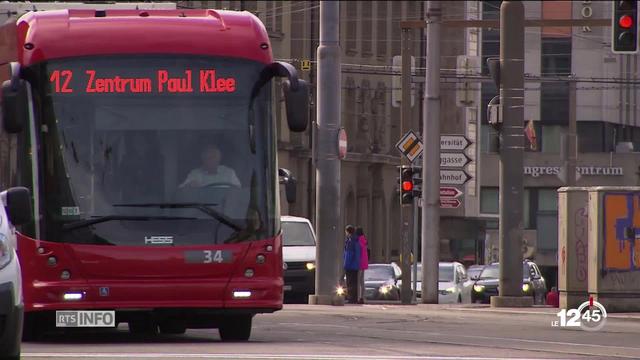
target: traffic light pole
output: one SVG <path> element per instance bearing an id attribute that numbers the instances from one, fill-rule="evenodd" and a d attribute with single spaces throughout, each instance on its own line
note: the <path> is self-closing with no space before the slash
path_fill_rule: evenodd
<path id="1" fill-rule="evenodd" d="M 499 200 L 500 213 L 499 218 L 499 296 L 491 296 L 491 307 L 523 307 L 532 305 L 532 297 L 522 297 L 522 281 L 523 277 L 522 254 L 521 248 L 523 232 L 523 184 L 524 122 L 524 4 L 520 1 L 503 1 L 500 8 L 500 77 L 501 81 L 500 90 L 501 117 L 503 121 L 500 146 L 500 160 L 499 173 L 500 177 Z"/>
<path id="2" fill-rule="evenodd" d="M 316 183 L 316 214 L 317 218 L 316 231 L 318 242 L 316 253 L 315 294 L 309 297 L 309 303 L 321 305 L 339 305 L 341 299 L 335 295 L 335 291 L 339 278 L 336 262 L 340 257 L 338 253 L 338 247 L 344 237 L 343 231 L 339 228 L 340 216 L 340 162 L 337 152 L 338 131 L 341 120 L 341 83 L 339 33 L 339 3 L 331 1 L 320 1 L 320 45 L 317 50 L 318 65 L 317 78 L 317 119 L 318 127 Z"/>
<path id="3" fill-rule="evenodd" d="M 439 235 L 440 215 L 440 200 L 439 196 L 440 180 L 440 33 L 441 9 L 439 1 L 427 1 L 426 17 L 427 21 L 426 35 L 427 41 L 427 63 L 425 97 L 423 112 L 423 135 L 425 146 L 422 168 L 423 189 L 422 224 L 422 249 L 421 253 L 422 265 L 422 303 L 438 304 L 438 285 L 440 253 L 440 239 Z"/>
<path id="4" fill-rule="evenodd" d="M 402 189 L 401 190 L 400 202 L 401 230 L 401 267 L 402 273 L 401 304 L 412 304 L 412 299 L 410 266 L 411 250 L 410 242 L 412 229 L 411 224 L 412 217 L 411 215 L 412 209 L 411 204 L 405 204 L 403 200 Z M 401 55 L 402 59 L 401 78 L 402 91 L 401 112 L 401 125 L 402 133 L 405 133 L 411 129 L 411 95 L 410 91 L 411 85 L 411 57 L 412 53 L 411 42 L 411 29 L 407 28 L 402 28 L 402 40 Z M 408 161 L 403 156 L 402 165 L 409 165 Z"/>

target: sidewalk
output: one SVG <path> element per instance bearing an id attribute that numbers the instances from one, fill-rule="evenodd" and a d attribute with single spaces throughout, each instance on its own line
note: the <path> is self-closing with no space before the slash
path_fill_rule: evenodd
<path id="1" fill-rule="evenodd" d="M 401 305 L 398 301 L 390 302 L 377 301 L 375 302 L 369 302 L 363 305 L 359 304 L 347 304 L 343 306 L 303 305 L 285 305 L 285 308 L 294 309 L 303 309 L 310 310 L 322 308 L 337 313 L 354 313 L 374 311 L 406 313 L 410 313 L 417 314 L 422 312 L 439 311 L 444 311 L 465 313 L 488 314 L 492 313 L 497 314 L 530 315 L 556 317 L 560 309 L 552 307 L 537 305 L 532 307 L 522 308 L 493 308 L 486 304 L 427 304 Z M 624 320 L 640 322 L 640 312 L 632 313 L 607 313 L 608 319 Z"/>

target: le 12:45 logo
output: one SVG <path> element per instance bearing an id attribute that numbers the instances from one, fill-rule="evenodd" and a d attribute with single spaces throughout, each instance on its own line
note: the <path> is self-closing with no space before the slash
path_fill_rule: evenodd
<path id="1" fill-rule="evenodd" d="M 604 306 L 590 297 L 590 300 L 583 303 L 576 309 L 563 309 L 556 314 L 561 319 L 553 321 L 551 325 L 555 327 L 579 327 L 587 331 L 596 331 L 601 329 L 606 323 L 607 313 Z"/>

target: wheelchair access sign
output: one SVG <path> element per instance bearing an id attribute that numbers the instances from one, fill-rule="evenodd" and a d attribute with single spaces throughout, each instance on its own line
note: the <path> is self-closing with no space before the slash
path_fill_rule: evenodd
<path id="1" fill-rule="evenodd" d="M 410 129 L 401 139 L 396 145 L 396 147 L 411 163 L 422 154 L 423 150 L 423 144 L 416 134 Z"/>

